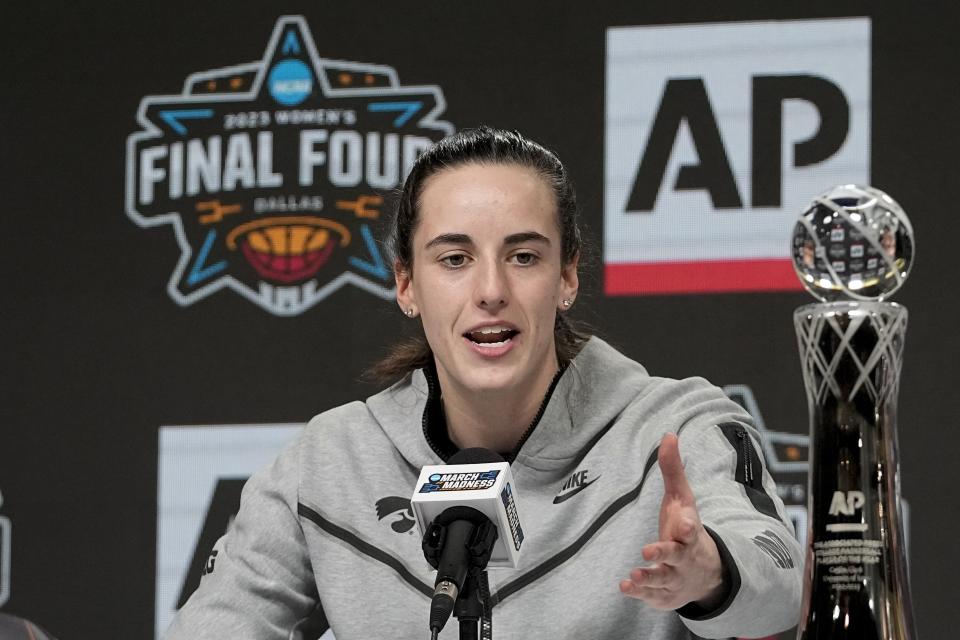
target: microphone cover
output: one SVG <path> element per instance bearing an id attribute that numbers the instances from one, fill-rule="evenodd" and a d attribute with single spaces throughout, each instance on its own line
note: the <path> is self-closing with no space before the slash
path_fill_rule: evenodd
<path id="1" fill-rule="evenodd" d="M 448 519 L 454 512 L 461 513 L 463 509 L 480 512 L 495 525 L 499 534 L 494 543 L 488 566 L 517 568 L 524 535 L 519 516 L 510 465 L 498 454 L 484 448 L 467 448 L 457 452 L 444 464 L 423 467 L 411 498 L 411 504 L 422 538 L 433 521 L 439 518 Z"/>

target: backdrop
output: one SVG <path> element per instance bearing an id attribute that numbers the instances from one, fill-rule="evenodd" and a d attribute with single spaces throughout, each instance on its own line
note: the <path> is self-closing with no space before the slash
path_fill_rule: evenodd
<path id="1" fill-rule="evenodd" d="M 954 603 L 958 483 L 951 401 L 957 358 L 954 248 L 960 229 L 954 205 L 959 63 L 951 41 L 960 11 L 947 3 L 746 2 L 697 7 L 692 3 L 264 3 L 250 7 L 217 0 L 197 5 L 6 3 L 0 10 L 0 170 L 5 272 L 13 275 L 2 314 L 4 400 L 0 416 L 0 611 L 29 618 L 62 639 L 151 637 L 195 586 L 210 546 L 228 524 L 244 480 L 316 413 L 376 391 L 361 373 L 405 331 L 380 243 L 393 189 L 423 146 L 454 130 L 483 123 L 519 130 L 559 152 L 575 178 L 590 245 L 574 315 L 659 376 L 705 375 L 752 411 L 764 428 L 766 454 L 796 523 L 805 523 L 807 411 L 792 322 L 793 309 L 812 300 L 798 286 L 789 266 L 791 221 L 813 196 L 836 183 L 866 182 L 888 191 L 909 213 L 918 238 L 915 270 L 896 299 L 911 310 L 899 416 L 903 496 L 909 506 L 910 559 L 918 630 L 922 637 L 946 637 L 960 622 Z"/>

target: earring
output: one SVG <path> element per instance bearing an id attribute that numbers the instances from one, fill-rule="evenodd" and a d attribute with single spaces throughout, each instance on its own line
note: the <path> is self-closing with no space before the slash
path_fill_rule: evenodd
<path id="1" fill-rule="evenodd" d="M 412 318 L 414 314 L 414 312 L 413 308 L 408 308 L 405 313 L 406 313 L 407 316 Z"/>
<path id="2" fill-rule="evenodd" d="M 562 300 L 562 304 L 564 308 L 569 308 L 572 304 L 573 301 L 569 299 Z"/>

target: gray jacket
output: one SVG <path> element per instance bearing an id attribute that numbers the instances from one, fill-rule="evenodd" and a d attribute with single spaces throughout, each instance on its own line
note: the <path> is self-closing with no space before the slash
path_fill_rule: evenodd
<path id="1" fill-rule="evenodd" d="M 764 464 L 748 414 L 704 379 L 674 380 L 654 377 L 602 341 L 593 337 L 555 382 L 538 421 L 511 462 L 525 537 L 519 569 L 489 569 L 495 639 L 758 637 L 791 627 L 799 618 L 802 554 Z M 228 534 L 217 543 L 209 572 L 166 633 L 166 640 L 308 638 L 329 626 L 337 640 L 381 638 L 428 638 L 429 599 L 435 575 L 424 559 L 408 504 L 420 467 L 444 462 L 427 437 L 426 407 L 432 387 L 423 371 L 419 371 L 366 401 L 337 407 L 314 418 L 298 441 L 246 484 L 239 513 Z M 676 612 L 658 612 L 618 592 L 618 581 L 642 564 L 641 546 L 657 539 L 659 508 L 663 490 L 655 452 L 665 432 L 679 432 L 681 454 L 702 520 L 717 542 L 733 583 L 729 599 L 709 613 L 689 605 Z M 440 638 L 456 638 L 456 621 L 447 624 Z"/>

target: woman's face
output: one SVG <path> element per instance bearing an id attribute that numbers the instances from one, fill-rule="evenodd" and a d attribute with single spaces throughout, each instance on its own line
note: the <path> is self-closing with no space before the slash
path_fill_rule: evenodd
<path id="1" fill-rule="evenodd" d="M 564 299 L 573 299 L 578 287 L 576 263 L 561 267 L 561 242 L 555 198 L 547 182 L 533 170 L 516 165 L 489 165 L 469 164 L 442 171 L 428 179 L 422 192 L 418 226 L 412 240 L 413 273 L 397 270 L 397 298 L 403 309 L 412 309 L 421 316 L 426 336 L 434 354 L 442 386 L 455 385 L 464 391 L 544 389 L 557 370 L 554 336 L 554 318 Z"/>

